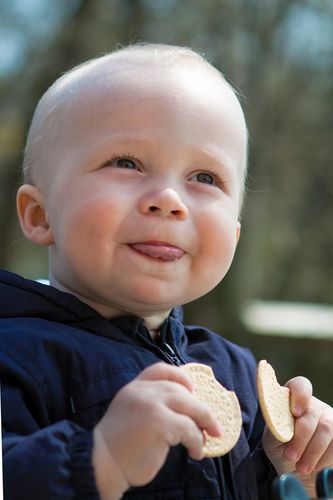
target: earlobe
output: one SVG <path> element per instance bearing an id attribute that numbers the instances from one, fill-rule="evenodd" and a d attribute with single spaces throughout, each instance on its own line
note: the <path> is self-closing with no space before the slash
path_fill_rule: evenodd
<path id="1" fill-rule="evenodd" d="M 240 221 L 237 221 L 236 234 L 236 242 L 238 243 L 240 237 L 241 229 L 241 225 Z"/>
<path id="2" fill-rule="evenodd" d="M 16 199 L 17 211 L 21 228 L 26 238 L 32 242 L 42 246 L 48 246 L 54 243 L 52 232 L 48 222 L 47 215 L 45 209 L 44 202 L 42 194 L 38 188 L 29 184 L 24 184 L 18 190 Z"/>

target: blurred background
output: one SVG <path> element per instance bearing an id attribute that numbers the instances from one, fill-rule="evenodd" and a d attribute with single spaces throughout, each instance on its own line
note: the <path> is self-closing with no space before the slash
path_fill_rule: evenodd
<path id="1" fill-rule="evenodd" d="M 265 358 L 274 365 L 281 382 L 297 374 L 303 373 L 312 380 L 316 394 L 333 405 L 333 314 L 332 309 L 333 285 L 333 2 L 328 0 L 54 0 L 0 0 L 0 266 L 33 279 L 47 276 L 47 256 L 45 251 L 25 242 L 18 227 L 15 210 L 15 193 L 20 181 L 20 167 L 27 128 L 39 97 L 56 78 L 74 65 L 128 43 L 143 41 L 188 45 L 202 53 L 221 70 L 239 91 L 250 133 L 249 174 L 246 199 L 242 217 L 242 233 L 233 267 L 221 285 L 204 299 L 185 307 L 187 321 L 199 323 L 215 329 L 226 337 L 252 349 L 258 359 Z"/>

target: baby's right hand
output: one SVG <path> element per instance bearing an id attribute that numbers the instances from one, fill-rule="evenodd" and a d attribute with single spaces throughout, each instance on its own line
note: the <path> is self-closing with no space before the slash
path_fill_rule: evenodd
<path id="1" fill-rule="evenodd" d="M 145 485 L 154 478 L 164 463 L 171 446 L 183 444 L 192 458 L 199 460 L 203 458 L 203 428 L 212 436 L 219 436 L 221 431 L 217 420 L 207 405 L 192 396 L 192 385 L 188 375 L 177 367 L 163 363 L 157 363 L 147 368 L 135 379 L 120 390 L 111 403 L 107 411 L 94 430 L 94 441 L 93 462 L 97 484 L 102 500 L 115 500 L 120 498 L 129 487 Z"/>

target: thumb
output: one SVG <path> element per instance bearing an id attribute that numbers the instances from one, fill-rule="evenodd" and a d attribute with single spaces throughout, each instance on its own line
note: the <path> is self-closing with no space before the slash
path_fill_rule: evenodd
<path id="1" fill-rule="evenodd" d="M 290 399 L 291 411 L 294 417 L 300 417 L 305 411 L 308 406 L 312 396 L 312 384 L 307 378 L 300 376 L 290 379 L 285 385 L 290 389 Z"/>

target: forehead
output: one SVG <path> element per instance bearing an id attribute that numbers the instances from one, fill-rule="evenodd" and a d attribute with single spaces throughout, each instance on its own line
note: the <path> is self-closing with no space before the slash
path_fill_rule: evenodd
<path id="1" fill-rule="evenodd" d="M 180 56 L 173 58 L 171 53 L 167 53 L 160 56 L 152 50 L 131 49 L 111 54 L 89 62 L 69 72 L 57 81 L 49 93 L 51 97 L 64 102 L 66 107 L 71 104 L 84 104 L 88 99 L 91 103 L 100 97 L 104 97 L 108 94 L 108 98 L 117 98 L 119 93 L 128 91 L 137 95 L 144 93 L 154 95 L 160 92 L 166 93 L 167 87 L 175 97 L 182 88 L 196 90 L 197 94 L 196 98 L 201 94 L 214 92 L 215 96 L 229 94 L 227 98 L 238 103 L 234 93 L 219 72 L 212 66 L 195 54 L 189 55 L 185 58 Z"/>
<path id="2" fill-rule="evenodd" d="M 98 60 L 90 66 L 80 68 L 66 78 L 57 89 L 58 99 L 66 117 L 64 121 L 73 131 L 75 122 L 91 126 L 97 121 L 105 121 L 109 123 L 113 116 L 117 115 L 117 125 L 123 124 L 137 115 L 132 123 L 133 128 L 150 113 L 160 113 L 161 126 L 163 117 L 175 122 L 185 113 L 192 114 L 192 127 L 200 126 L 209 119 L 215 120 L 217 128 L 223 123 L 229 125 L 229 130 L 236 129 L 241 136 L 246 135 L 244 117 L 239 103 L 233 91 L 217 71 L 205 64 L 197 62 L 167 66 L 156 61 L 145 60 L 141 62 L 130 58 L 123 57 L 113 60 Z"/>
<path id="3" fill-rule="evenodd" d="M 58 157 L 67 154 L 85 141 L 89 142 L 89 134 L 93 133 L 103 138 L 103 134 L 115 133 L 115 129 L 126 129 L 134 134 L 144 134 L 145 128 L 152 134 L 152 123 L 156 123 L 153 133 L 157 136 L 166 132 L 171 135 L 177 123 L 178 142 L 189 136 L 189 132 L 203 135 L 202 141 L 218 141 L 221 133 L 228 136 L 228 141 L 236 144 L 239 149 L 239 163 L 246 162 L 246 128 L 241 107 L 233 91 L 218 72 L 207 64 L 189 60 L 181 64 L 167 64 L 162 60 L 145 58 L 141 60 L 132 55 L 119 57 L 109 56 L 92 62 L 69 73 L 59 80 L 50 91 L 43 104 L 52 124 L 48 129 L 46 144 L 52 143 L 52 149 Z M 52 169 L 57 167 L 49 157 L 48 161 Z M 182 136 L 182 127 L 186 133 Z M 210 123 L 209 132 L 206 125 Z"/>

